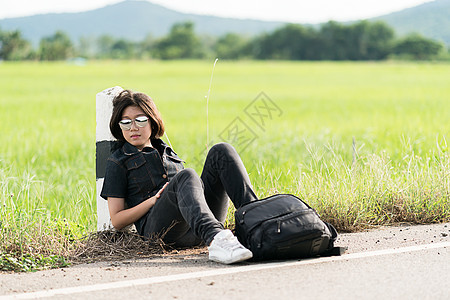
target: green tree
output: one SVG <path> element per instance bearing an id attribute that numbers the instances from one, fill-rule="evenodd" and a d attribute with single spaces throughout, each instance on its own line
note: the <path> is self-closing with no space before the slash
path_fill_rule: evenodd
<path id="1" fill-rule="evenodd" d="M 86 58 L 93 58 L 95 55 L 95 48 L 96 38 L 95 38 L 91 36 L 87 37 L 80 37 L 79 42 L 77 49 L 77 55 Z"/>
<path id="2" fill-rule="evenodd" d="M 362 21 L 349 25 L 345 25 L 331 21 L 322 26 L 320 30 L 318 40 L 321 41 L 322 49 L 316 49 L 315 53 L 323 59 L 338 60 L 378 60 L 385 59 L 390 53 L 394 37 L 394 30 L 383 22 L 376 22 L 372 23 L 367 21 Z"/>
<path id="3" fill-rule="evenodd" d="M 63 32 L 57 31 L 54 35 L 42 38 L 40 42 L 39 51 L 41 60 L 63 60 L 68 58 L 72 56 L 74 52 L 74 48 L 72 43 L 69 37 Z"/>
<path id="4" fill-rule="evenodd" d="M 155 57 L 163 59 L 178 59 L 195 58 L 199 58 L 203 57 L 203 52 L 199 38 L 195 35 L 194 30 L 194 24 L 191 22 L 186 22 L 184 23 L 177 23 L 173 25 L 169 34 L 169 35 L 156 42 L 153 53 Z"/>
<path id="5" fill-rule="evenodd" d="M 394 53 L 400 55 L 404 55 L 412 57 L 414 59 L 424 60 L 425 59 L 430 59 L 437 55 L 443 49 L 443 45 L 436 41 L 422 36 L 418 34 L 411 34 L 406 37 L 402 39 L 397 42 L 394 48 Z"/>
<path id="6" fill-rule="evenodd" d="M 248 50 L 248 41 L 243 37 L 237 34 L 233 33 L 229 33 L 219 38 L 213 47 L 217 57 L 224 59 L 237 59 L 248 56 L 250 54 Z"/>
<path id="7" fill-rule="evenodd" d="M 255 52 L 255 57 L 261 59 L 284 59 L 293 60 L 318 59 L 312 48 L 320 47 L 316 38 L 317 34 L 314 29 L 305 27 L 298 24 L 288 24 L 270 34 L 265 34 L 255 41 L 256 45 L 254 48 Z"/>
<path id="8" fill-rule="evenodd" d="M 139 56 L 142 58 L 151 58 L 152 56 L 152 52 L 155 45 L 155 41 L 151 34 L 148 34 L 139 44 Z"/>
<path id="9" fill-rule="evenodd" d="M 97 46 L 97 57 L 104 59 L 127 59 L 142 58 L 142 43 L 137 43 L 124 39 L 115 39 L 114 37 L 107 35 L 103 35 L 98 38 L 96 42 Z"/>
<path id="10" fill-rule="evenodd" d="M 353 60 L 378 60 L 386 58 L 389 53 L 394 36 L 394 30 L 382 22 L 371 23 L 367 21 L 361 21 L 346 27 L 346 40 L 345 47 L 347 51 L 346 59 Z"/>
<path id="11" fill-rule="evenodd" d="M 367 30 L 367 41 L 366 55 L 365 59 L 375 60 L 379 60 L 384 59 L 391 53 L 394 40 L 395 33 L 393 29 L 384 22 L 378 21 L 379 22 L 372 23 Z"/>
<path id="12" fill-rule="evenodd" d="M 114 38 L 108 35 L 103 35 L 98 38 L 96 43 L 97 45 L 97 56 L 100 58 L 111 58 L 111 53 L 113 45 L 115 42 Z"/>
<path id="13" fill-rule="evenodd" d="M 116 59 L 128 59 L 135 58 L 136 51 L 135 50 L 135 44 L 131 42 L 124 39 L 120 39 L 116 41 L 112 44 L 111 51 L 111 58 Z"/>
<path id="14" fill-rule="evenodd" d="M 345 60 L 349 58 L 348 49 L 349 31 L 347 27 L 339 23 L 334 21 L 330 21 L 322 26 L 320 30 L 320 36 L 323 43 L 323 48 L 320 55 L 323 59 L 336 60 Z"/>
<path id="15" fill-rule="evenodd" d="M 8 32 L 0 30 L 0 59 L 7 60 L 21 60 L 30 57 L 32 51 L 31 46 L 29 42 L 22 38 L 21 33 L 19 30 Z"/>

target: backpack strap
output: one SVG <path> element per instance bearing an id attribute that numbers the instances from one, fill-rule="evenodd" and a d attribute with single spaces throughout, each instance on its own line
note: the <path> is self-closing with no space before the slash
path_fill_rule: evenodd
<path id="1" fill-rule="evenodd" d="M 331 234 L 328 250 L 321 254 L 320 256 L 324 257 L 329 256 L 339 256 L 343 255 L 348 248 L 349 247 L 338 247 L 334 246 L 334 242 L 336 241 L 337 237 L 337 231 L 333 225 L 327 222 L 324 222 L 330 230 Z"/>
<path id="2" fill-rule="evenodd" d="M 319 255 L 322 257 L 335 256 L 339 256 L 343 255 L 348 248 L 349 247 L 334 247 L 329 250 Z"/>

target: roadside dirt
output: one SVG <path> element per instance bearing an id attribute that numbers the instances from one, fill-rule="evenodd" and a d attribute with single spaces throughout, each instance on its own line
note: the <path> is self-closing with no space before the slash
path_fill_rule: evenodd
<path id="1" fill-rule="evenodd" d="M 106 260 L 89 263 L 74 263 L 72 266 L 60 269 L 46 270 L 33 273 L 2 273 L 0 277 L 0 295 L 28 292 L 45 289 L 53 289 L 67 287 L 141 278 L 145 276 L 160 276 L 190 272 L 194 272 L 207 269 L 224 268 L 226 266 L 209 261 L 206 247 L 199 247 L 194 249 L 174 250 L 166 253 L 156 254 L 146 257 L 138 256 L 130 259 Z M 336 243 L 337 246 L 344 246 L 348 247 L 346 254 L 434 243 L 446 242 L 450 241 L 450 223 L 445 224 L 421 225 L 416 226 L 406 225 L 379 228 L 363 232 L 340 234 Z"/>

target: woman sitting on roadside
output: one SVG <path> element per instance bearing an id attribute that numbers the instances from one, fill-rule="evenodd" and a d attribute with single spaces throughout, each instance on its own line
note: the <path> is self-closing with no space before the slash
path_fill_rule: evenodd
<path id="1" fill-rule="evenodd" d="M 227 214 L 229 197 L 236 208 L 257 199 L 244 166 L 238 154 L 230 144 L 222 143 L 213 146 L 208 153 L 200 178 L 193 169 L 184 169 L 183 162 L 172 149 L 160 139 L 164 132 L 164 123 L 156 106 L 150 97 L 142 93 L 124 90 L 113 100 L 113 111 L 110 123 L 110 131 L 116 139 L 123 142 L 123 146 L 114 152 L 108 160 L 105 178 L 101 196 L 108 201 L 110 217 L 114 228 L 119 229 L 134 223 L 139 234 L 148 237 L 169 230 L 162 239 L 167 243 L 172 243 L 176 246 L 185 247 L 198 245 L 204 242 L 208 247 L 210 260 L 228 264 L 243 261 L 252 257 L 252 253 L 242 246 L 230 230 L 225 230 L 223 225 Z"/>

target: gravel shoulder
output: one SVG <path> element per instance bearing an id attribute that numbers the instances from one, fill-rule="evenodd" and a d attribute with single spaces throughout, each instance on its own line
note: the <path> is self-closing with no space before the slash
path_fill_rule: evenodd
<path id="1" fill-rule="evenodd" d="M 206 248 L 187 250 L 146 258 L 116 261 L 110 261 L 73 265 L 66 268 L 40 271 L 33 273 L 0 273 L 0 296 L 35 291 L 87 285 L 142 278 L 177 274 L 224 268 L 233 268 L 233 266 L 225 266 L 208 260 Z M 444 224 L 420 225 L 406 225 L 391 227 L 384 227 L 357 233 L 344 233 L 339 235 L 336 245 L 349 247 L 346 254 L 427 244 L 445 242 L 450 241 L 450 223 Z M 248 265 L 256 263 L 242 263 L 241 265 Z"/>

